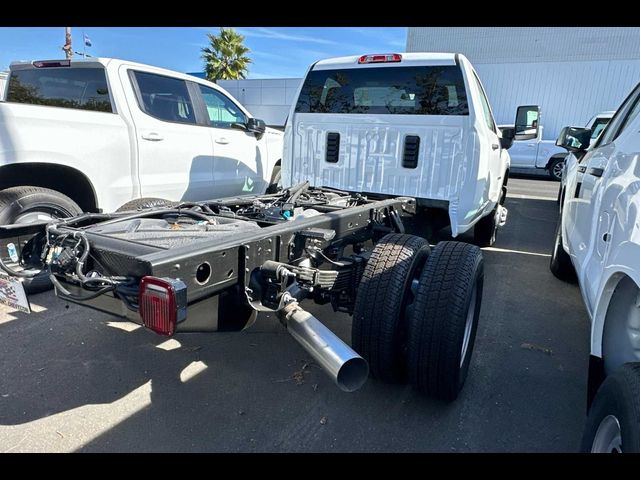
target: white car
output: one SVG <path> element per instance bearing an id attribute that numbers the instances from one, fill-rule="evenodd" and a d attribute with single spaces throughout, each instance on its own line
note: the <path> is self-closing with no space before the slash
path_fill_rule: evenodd
<path id="1" fill-rule="evenodd" d="M 308 70 L 290 111 L 285 131 L 282 176 L 283 184 L 292 185 L 308 180 L 313 185 L 382 196 L 404 196 L 416 198 L 425 221 L 434 230 L 449 224 L 453 238 L 473 228 L 476 242 L 484 247 L 493 244 L 498 226 L 506 221 L 506 209 L 502 206 L 505 198 L 510 164 L 508 149 L 513 141 L 514 128 L 503 132 L 496 126 L 489 102 L 478 76 L 470 62 L 462 54 L 444 53 L 396 53 L 331 58 L 314 63 Z"/>
<path id="2" fill-rule="evenodd" d="M 11 63 L 4 102 L 0 102 L 0 224 L 19 223 L 97 211 L 112 212 L 127 202 L 142 197 L 158 197 L 173 201 L 195 201 L 248 193 L 261 194 L 278 178 L 282 151 L 282 132 L 265 127 L 264 122 L 256 119 L 233 97 L 214 83 L 177 72 L 118 59 L 93 58 L 84 60 L 60 60 Z"/>
<path id="3" fill-rule="evenodd" d="M 594 144 L 590 147 L 592 132 L 590 128 L 566 127 L 560 134 L 558 144 L 570 150 L 579 161 L 577 168 L 582 170 L 582 177 L 570 176 L 562 199 L 561 212 L 550 267 L 554 275 L 565 280 L 576 274 L 591 323 L 591 337 L 588 403 L 590 407 L 582 445 L 582 451 L 603 452 L 640 452 L 640 83 L 626 99 Z"/>

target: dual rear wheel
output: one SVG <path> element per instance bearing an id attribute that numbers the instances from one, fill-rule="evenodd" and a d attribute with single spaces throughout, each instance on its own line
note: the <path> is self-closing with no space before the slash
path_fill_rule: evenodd
<path id="1" fill-rule="evenodd" d="M 360 283 L 354 309 L 351 346 L 369 362 L 372 376 L 386 382 L 399 383 L 408 381 L 420 392 L 445 401 L 454 401 L 462 388 L 468 373 L 479 318 L 483 284 L 483 258 L 479 248 L 470 244 L 448 241 L 439 243 L 432 251 L 424 238 L 402 234 L 391 234 L 386 236 L 375 246 Z"/>

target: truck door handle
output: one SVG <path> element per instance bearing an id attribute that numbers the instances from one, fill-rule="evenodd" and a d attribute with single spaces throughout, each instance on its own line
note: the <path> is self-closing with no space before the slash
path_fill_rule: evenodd
<path id="1" fill-rule="evenodd" d="M 577 167 L 577 171 L 580 173 L 585 173 L 586 171 L 586 166 L 584 165 L 582 165 Z"/>
<path id="2" fill-rule="evenodd" d="M 499 145 L 497 144 L 492 144 L 491 146 L 493 150 L 497 150 L 499 147 Z"/>
<path id="3" fill-rule="evenodd" d="M 219 138 L 216 138 L 215 141 L 216 143 L 221 144 L 228 144 L 229 142 L 229 140 L 227 138 L 223 137 Z"/>
<path id="4" fill-rule="evenodd" d="M 163 137 L 159 134 L 156 132 L 147 132 L 141 134 L 141 138 L 150 141 L 162 141 Z"/>
<path id="5" fill-rule="evenodd" d="M 604 168 L 593 167 L 588 169 L 587 174 L 597 177 L 601 177 L 603 175 L 604 169 Z"/>

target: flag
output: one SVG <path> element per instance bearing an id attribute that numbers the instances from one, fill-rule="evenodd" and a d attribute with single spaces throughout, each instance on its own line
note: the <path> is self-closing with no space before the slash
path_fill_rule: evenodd
<path id="1" fill-rule="evenodd" d="M 91 47 L 92 45 L 90 38 L 85 34 L 83 34 L 84 38 L 84 42 L 85 46 Z"/>

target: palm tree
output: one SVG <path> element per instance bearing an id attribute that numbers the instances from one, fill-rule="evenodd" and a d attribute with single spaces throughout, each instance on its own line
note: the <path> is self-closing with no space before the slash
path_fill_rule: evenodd
<path id="1" fill-rule="evenodd" d="M 207 35 L 211 46 L 202 48 L 202 57 L 205 61 L 205 68 L 206 78 L 210 81 L 215 81 L 220 79 L 227 80 L 233 80 L 244 79 L 247 72 L 248 64 L 251 63 L 251 59 L 245 55 L 251 50 L 243 45 L 244 36 L 229 28 L 221 28 L 218 36 L 208 33 Z"/>

